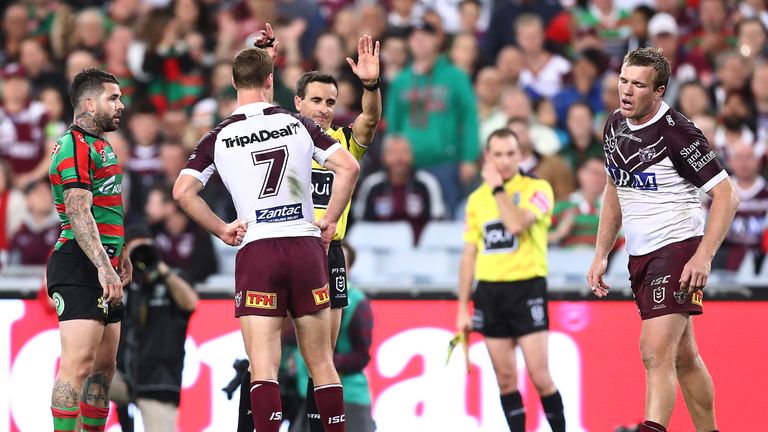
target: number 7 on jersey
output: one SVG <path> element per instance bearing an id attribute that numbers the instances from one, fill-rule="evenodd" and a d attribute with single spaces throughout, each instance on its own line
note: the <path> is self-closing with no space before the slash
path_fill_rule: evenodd
<path id="1" fill-rule="evenodd" d="M 288 158 L 288 150 L 286 145 L 280 147 L 258 151 L 251 153 L 253 162 L 255 166 L 266 164 L 267 170 L 264 183 L 260 193 L 259 198 L 264 198 L 276 196 L 278 194 L 285 170 L 286 162 Z"/>

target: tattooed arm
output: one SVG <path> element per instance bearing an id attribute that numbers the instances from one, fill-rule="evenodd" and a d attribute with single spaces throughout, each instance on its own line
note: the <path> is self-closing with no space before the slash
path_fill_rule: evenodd
<path id="1" fill-rule="evenodd" d="M 104 302 L 115 303 L 121 302 L 123 293 L 121 280 L 112 266 L 106 252 L 101 243 L 96 223 L 91 212 L 93 197 L 92 193 L 86 189 L 76 188 L 64 189 L 64 198 L 66 211 L 77 243 L 97 269 L 99 281 L 104 291 Z"/>

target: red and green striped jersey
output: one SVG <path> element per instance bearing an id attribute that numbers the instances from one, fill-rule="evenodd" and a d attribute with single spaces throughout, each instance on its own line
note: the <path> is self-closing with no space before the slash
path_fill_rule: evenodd
<path id="1" fill-rule="evenodd" d="M 55 206 L 61 223 L 61 234 L 54 250 L 75 238 L 66 211 L 64 200 L 64 190 L 71 188 L 83 188 L 93 192 L 92 212 L 99 231 L 101 241 L 114 265 L 122 250 L 124 239 L 124 215 L 122 203 L 122 170 L 116 155 L 108 142 L 102 138 L 91 134 L 74 124 L 66 133 L 57 140 L 51 158 L 49 173 Z"/>

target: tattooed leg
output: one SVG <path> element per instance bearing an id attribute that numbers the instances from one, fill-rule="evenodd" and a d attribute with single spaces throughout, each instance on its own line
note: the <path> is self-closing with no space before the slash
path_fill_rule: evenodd
<path id="1" fill-rule="evenodd" d="M 105 408 L 109 407 L 109 387 L 110 381 L 104 373 L 96 372 L 87 377 L 84 383 L 81 401 L 87 404 L 97 407 Z"/>
<path id="2" fill-rule="evenodd" d="M 80 398 L 79 390 L 72 382 L 65 379 L 57 379 L 53 386 L 52 399 L 51 403 L 53 407 L 66 408 L 77 408 Z"/>

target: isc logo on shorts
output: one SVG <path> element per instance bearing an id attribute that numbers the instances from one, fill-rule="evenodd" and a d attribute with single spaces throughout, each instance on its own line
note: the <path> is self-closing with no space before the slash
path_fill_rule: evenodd
<path id="1" fill-rule="evenodd" d="M 246 291 L 245 307 L 268 309 L 277 309 L 277 297 L 275 293 L 269 293 L 253 291 Z"/>
<path id="2" fill-rule="evenodd" d="M 312 292 L 316 305 L 321 305 L 330 301 L 328 285 L 326 284 L 325 286 L 312 290 Z"/>

